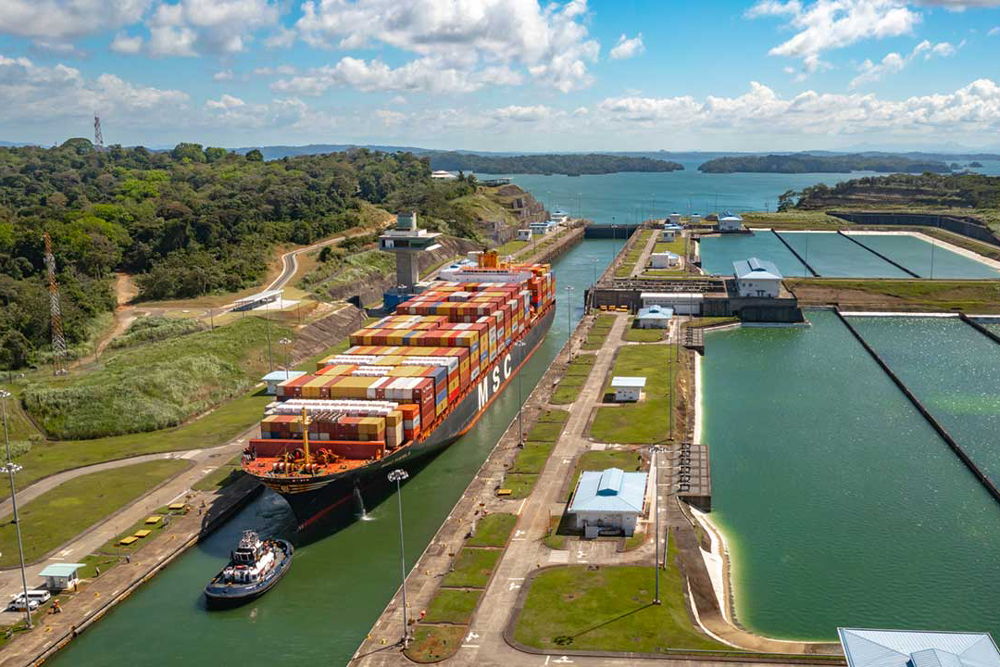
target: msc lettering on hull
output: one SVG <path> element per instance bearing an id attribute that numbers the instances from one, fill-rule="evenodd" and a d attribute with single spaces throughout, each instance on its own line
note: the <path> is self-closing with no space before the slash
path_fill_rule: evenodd
<path id="1" fill-rule="evenodd" d="M 512 356 L 508 353 L 504 358 L 501 364 L 497 364 L 493 369 L 491 374 L 483 378 L 479 383 L 477 387 L 478 409 L 482 410 L 490 399 L 491 395 L 495 395 L 502 383 L 506 381 L 511 375 L 512 369 Z"/>

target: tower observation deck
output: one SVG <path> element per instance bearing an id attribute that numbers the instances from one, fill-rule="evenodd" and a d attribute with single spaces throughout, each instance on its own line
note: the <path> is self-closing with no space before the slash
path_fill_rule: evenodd
<path id="1" fill-rule="evenodd" d="M 383 233 L 379 238 L 379 246 L 380 250 L 396 254 L 396 290 L 400 292 L 412 293 L 419 280 L 419 267 L 418 254 L 441 248 L 436 239 L 442 234 L 417 228 L 417 212 L 398 213 L 396 227 Z"/>

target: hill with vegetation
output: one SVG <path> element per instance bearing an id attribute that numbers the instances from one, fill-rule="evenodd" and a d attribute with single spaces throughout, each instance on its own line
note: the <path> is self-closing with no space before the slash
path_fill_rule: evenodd
<path id="1" fill-rule="evenodd" d="M 930 172 L 937 173 L 950 173 L 950 168 L 945 162 L 934 160 L 922 160 L 899 156 L 858 154 L 842 155 L 815 155 L 800 153 L 784 155 L 745 155 L 722 157 L 709 160 L 701 164 L 697 169 L 705 173 L 843 173 L 858 171 L 916 173 Z"/>
<path id="2" fill-rule="evenodd" d="M 0 148 L 0 368 L 18 368 L 37 360 L 50 339 L 49 305 L 45 275 L 43 232 L 51 235 L 60 285 L 65 335 L 71 347 L 87 339 L 91 322 L 116 306 L 110 283 L 113 271 L 135 274 L 141 300 L 187 298 L 215 292 L 233 292 L 261 283 L 276 244 L 307 244 L 348 229 L 366 226 L 370 209 L 419 211 L 422 225 L 462 237 L 479 239 L 475 216 L 462 201 L 477 190 L 473 178 L 442 182 L 431 180 L 429 160 L 406 153 L 390 154 L 364 150 L 265 161 L 258 150 L 243 155 L 185 142 L 166 153 L 114 145 L 99 153 L 87 139 L 72 139 L 57 147 Z"/>
<path id="3" fill-rule="evenodd" d="M 963 174 L 945 175 L 925 173 L 921 174 L 896 174 L 853 179 L 830 186 L 819 184 L 805 188 L 801 191 L 787 193 L 781 197 L 786 200 L 794 200 L 797 208 L 811 210 L 827 208 L 890 207 L 920 207 L 943 208 L 1000 209 L 1000 178 L 976 174 Z"/>
<path id="4" fill-rule="evenodd" d="M 495 174 L 562 174 L 566 175 L 605 174 L 623 172 L 668 172 L 684 169 L 680 163 L 665 160 L 643 157 L 602 154 L 554 154 L 507 156 L 482 155 L 443 151 L 427 151 L 420 155 L 430 160 L 431 168 L 435 170 L 460 171 Z"/>

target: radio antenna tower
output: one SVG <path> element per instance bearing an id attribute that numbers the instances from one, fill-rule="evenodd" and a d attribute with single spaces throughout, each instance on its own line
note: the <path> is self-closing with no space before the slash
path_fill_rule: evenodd
<path id="1" fill-rule="evenodd" d="M 95 149 L 99 152 L 103 152 L 105 150 L 99 116 L 95 112 L 94 119 L 94 143 Z"/>
<path id="2" fill-rule="evenodd" d="M 44 235 L 45 249 L 45 262 L 48 272 L 50 299 L 52 347 L 53 351 L 53 371 L 56 376 L 67 374 L 66 361 L 67 349 L 63 331 L 58 289 L 56 281 L 55 266 L 55 260 L 52 252 L 50 236 L 46 231 Z"/>

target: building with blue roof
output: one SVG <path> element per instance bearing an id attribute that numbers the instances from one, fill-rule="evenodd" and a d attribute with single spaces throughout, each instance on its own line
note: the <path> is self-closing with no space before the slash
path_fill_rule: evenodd
<path id="1" fill-rule="evenodd" d="M 664 329 L 668 328 L 674 312 L 672 308 L 655 305 L 648 307 L 640 309 L 635 319 L 637 328 L 644 329 Z"/>
<path id="2" fill-rule="evenodd" d="M 644 472 L 625 472 L 618 468 L 610 468 L 603 471 L 586 471 L 581 474 L 568 511 L 576 528 L 583 531 L 586 538 L 593 538 L 603 534 L 616 534 L 633 535 L 639 518 L 644 512 L 648 475 Z"/>
<path id="3" fill-rule="evenodd" d="M 45 587 L 52 591 L 60 591 L 70 589 L 76 586 L 79 581 L 78 570 L 85 566 L 80 563 L 53 563 L 46 566 L 38 575 L 46 580 Z"/>
<path id="4" fill-rule="evenodd" d="M 735 281 L 739 297 L 762 297 L 777 298 L 780 292 L 783 277 L 780 271 L 772 262 L 754 257 L 746 260 L 740 260 L 733 263 Z"/>
<path id="5" fill-rule="evenodd" d="M 743 221 L 742 217 L 729 211 L 725 211 L 722 215 L 718 216 L 718 231 L 723 232 L 734 232 L 741 231 L 743 226 Z"/>
<path id="6" fill-rule="evenodd" d="M 838 633 L 849 667 L 1000 667 L 1000 652 L 989 633 L 979 633 L 838 628 Z"/>

